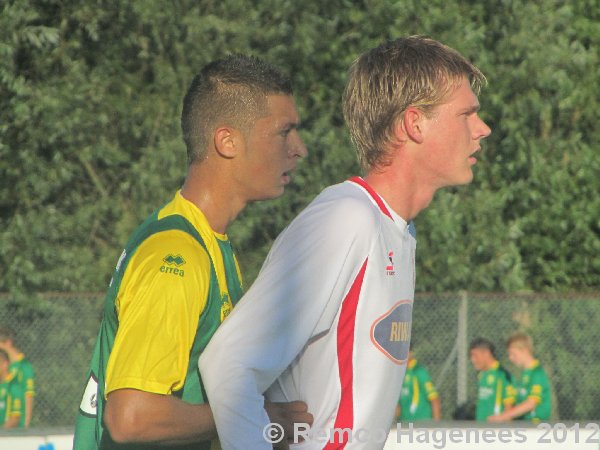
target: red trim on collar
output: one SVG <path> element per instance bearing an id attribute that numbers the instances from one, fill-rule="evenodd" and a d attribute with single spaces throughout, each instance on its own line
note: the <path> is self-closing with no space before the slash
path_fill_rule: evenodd
<path id="1" fill-rule="evenodd" d="M 364 179 L 358 176 L 354 176 L 347 180 L 357 184 L 364 188 L 369 194 L 373 199 L 380 209 L 382 213 L 389 217 L 390 219 L 394 220 L 391 214 L 382 199 Z"/>

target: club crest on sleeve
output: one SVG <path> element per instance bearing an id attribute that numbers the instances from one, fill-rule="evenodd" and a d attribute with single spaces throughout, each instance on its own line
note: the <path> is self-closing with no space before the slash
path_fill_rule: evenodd
<path id="1" fill-rule="evenodd" d="M 220 321 L 222 322 L 225 320 L 232 310 L 233 306 L 231 301 L 228 295 L 227 294 L 223 294 L 221 300 Z"/>
<path id="2" fill-rule="evenodd" d="M 405 364 L 408 358 L 411 331 L 412 317 L 412 301 L 408 300 L 400 300 L 393 307 L 374 322 L 371 327 L 371 340 L 375 347 L 379 350 L 396 364 Z"/>

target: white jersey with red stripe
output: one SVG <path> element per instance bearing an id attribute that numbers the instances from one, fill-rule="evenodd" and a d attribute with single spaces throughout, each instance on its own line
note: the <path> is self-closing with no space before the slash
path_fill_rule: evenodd
<path id="1" fill-rule="evenodd" d="M 415 229 L 401 218 L 358 176 L 345 182 L 325 189 L 286 229 L 276 240 L 257 279 L 213 337 L 200 359 L 200 369 L 217 427 L 223 449 L 270 449 L 269 436 L 263 432 L 270 421 L 263 407 L 263 392 L 270 401 L 304 400 L 315 419 L 310 431 L 299 425 L 297 431 L 305 440 L 293 447 L 299 449 L 367 449 L 382 448 L 392 422 L 408 357 L 415 283 Z"/>

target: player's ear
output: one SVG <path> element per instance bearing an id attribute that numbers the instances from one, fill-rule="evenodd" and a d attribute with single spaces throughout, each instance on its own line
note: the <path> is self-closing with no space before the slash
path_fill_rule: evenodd
<path id="1" fill-rule="evenodd" d="M 402 129 L 407 138 L 419 144 L 423 143 L 424 133 L 424 122 L 426 118 L 423 111 L 415 107 L 410 107 L 405 110 L 403 117 L 400 122 L 401 122 Z"/>
<path id="2" fill-rule="evenodd" d="M 215 129 L 214 136 L 214 146 L 218 154 L 228 159 L 234 158 L 239 152 L 244 143 L 242 134 L 235 128 L 224 126 L 222 126 Z"/>

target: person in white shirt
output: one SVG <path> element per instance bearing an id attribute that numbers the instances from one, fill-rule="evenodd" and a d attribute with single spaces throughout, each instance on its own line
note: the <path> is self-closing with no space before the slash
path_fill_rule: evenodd
<path id="1" fill-rule="evenodd" d="M 277 238 L 257 279 L 214 336 L 198 362 L 223 449 L 269 449 L 273 443 L 283 440 L 298 449 L 382 449 L 392 421 L 408 358 L 415 284 L 415 231 L 411 220 L 430 203 L 435 192 L 442 187 L 470 183 L 480 143 L 492 130 L 478 117 L 479 103 L 476 94 L 485 82 L 484 75 L 458 52 L 434 40 L 417 35 L 390 41 L 362 54 L 351 67 L 343 101 L 344 116 L 354 142 L 364 174 L 325 189 Z M 272 401 L 304 400 L 315 421 L 310 428 L 297 424 L 284 435 L 270 424 L 264 405 L 265 398 Z"/>

